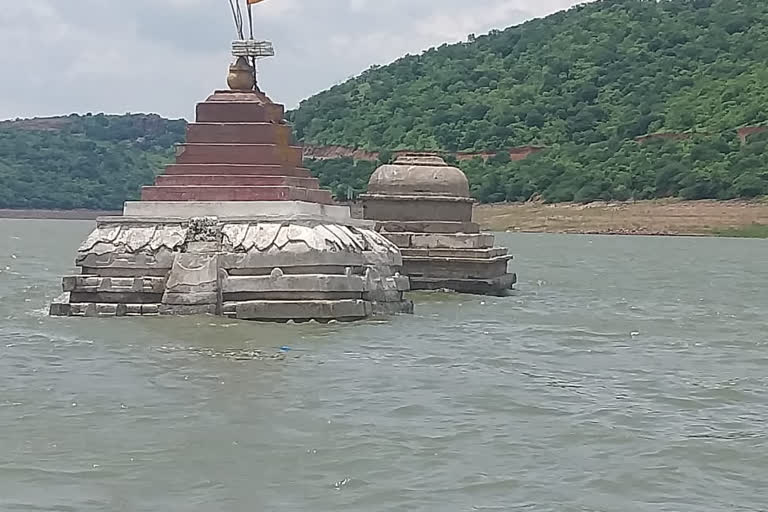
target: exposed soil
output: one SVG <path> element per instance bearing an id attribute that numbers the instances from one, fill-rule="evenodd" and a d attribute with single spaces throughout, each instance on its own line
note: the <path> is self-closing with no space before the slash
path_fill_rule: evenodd
<path id="1" fill-rule="evenodd" d="M 319 146 L 305 145 L 303 148 L 305 158 L 321 160 L 343 158 L 351 158 L 355 160 L 376 161 L 380 158 L 380 152 L 370 151 L 340 146 Z M 516 161 L 522 160 L 533 154 L 543 150 L 545 147 L 533 146 L 523 146 L 508 149 L 509 155 L 511 160 Z M 496 152 L 458 152 L 451 154 L 461 161 L 466 161 L 478 157 L 486 160 L 496 155 Z M 413 152 L 415 151 L 402 150 L 393 152 L 392 156 L 399 156 Z"/>
<path id="2" fill-rule="evenodd" d="M 724 230 L 745 228 L 756 225 L 768 225 L 768 201 L 698 201 L 657 200 L 622 203 L 560 204 L 523 203 L 519 204 L 482 205 L 476 207 L 475 218 L 485 229 L 499 231 L 610 234 L 663 235 L 711 235 Z"/>

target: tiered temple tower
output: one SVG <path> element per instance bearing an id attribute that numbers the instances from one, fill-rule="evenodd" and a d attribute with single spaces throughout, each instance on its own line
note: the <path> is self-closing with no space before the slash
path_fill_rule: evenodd
<path id="1" fill-rule="evenodd" d="M 158 177 L 154 186 L 143 187 L 142 200 L 147 202 L 202 201 L 304 201 L 321 204 L 332 204 L 331 192 L 320 189 L 318 182 L 302 165 L 302 149 L 292 144 L 291 127 L 285 123 L 283 106 L 274 103 L 264 94 L 257 90 L 248 91 L 222 90 L 216 92 L 197 106 L 196 122 L 188 124 L 186 142 L 177 147 L 176 163 L 167 167 L 164 174 Z M 129 205 L 129 211 L 135 212 L 136 205 Z"/>
<path id="2" fill-rule="evenodd" d="M 373 224 L 351 219 L 349 208 L 332 204 L 331 197 L 302 166 L 302 149 L 292 144 L 291 128 L 283 121 L 284 107 L 274 103 L 256 87 L 254 68 L 248 63 L 248 48 L 263 49 L 265 43 L 236 41 L 236 63 L 230 67 L 229 90 L 218 91 L 197 106 L 196 122 L 189 125 L 186 143 L 178 147 L 176 161 L 150 186 L 143 188 L 141 201 L 125 203 L 123 216 L 97 219 L 97 228 L 80 247 L 76 261 L 80 273 L 63 278 L 64 294 L 51 305 L 52 316 L 125 316 L 210 314 L 248 320 L 274 321 L 303 320 L 356 320 L 380 313 L 412 312 L 412 304 L 403 297 L 410 284 L 399 272 L 402 262 L 398 247 L 373 230 Z M 239 54 L 237 45 L 246 46 L 245 55 Z"/>
<path id="3" fill-rule="evenodd" d="M 403 257 L 403 273 L 409 276 L 412 290 L 451 290 L 464 293 L 494 295 L 505 295 L 517 281 L 516 274 L 508 272 L 508 265 L 512 257 L 505 248 L 495 247 L 495 236 L 481 233 L 478 225 L 472 221 L 474 199 L 470 199 L 468 179 L 460 169 L 447 165 L 443 159 L 433 155 L 411 154 L 398 157 L 393 164 L 383 165 L 375 171 L 370 180 L 367 194 L 362 196 L 365 219 L 375 220 L 377 230 L 401 249 Z"/>

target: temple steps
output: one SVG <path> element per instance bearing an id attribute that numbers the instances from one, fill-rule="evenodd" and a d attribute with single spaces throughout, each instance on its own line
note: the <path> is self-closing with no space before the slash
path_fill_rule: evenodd
<path id="1" fill-rule="evenodd" d="M 249 101 L 241 102 L 237 101 L 229 102 L 206 101 L 197 105 L 196 114 L 196 121 L 199 123 L 245 123 L 262 122 L 279 124 L 283 123 L 284 109 L 283 105 L 273 104 L 263 104 Z"/>
<path id="2" fill-rule="evenodd" d="M 326 190 L 301 188 L 288 186 L 199 186 L 188 185 L 184 186 L 148 186 L 142 188 L 142 201 L 305 201 L 326 204 L 333 204 L 331 193 Z"/>
<path id="3" fill-rule="evenodd" d="M 181 144 L 177 146 L 177 163 L 182 164 L 216 163 L 225 164 L 260 164 L 302 167 L 303 161 L 303 151 L 300 147 L 269 144 L 216 144 L 207 143 L 203 144 Z"/>
<path id="4" fill-rule="evenodd" d="M 218 175 L 189 175 L 162 175 L 157 177 L 156 186 L 169 186 L 173 187 L 190 186 L 260 186 L 264 187 L 281 186 L 310 189 L 319 189 L 319 182 L 314 178 L 279 176 Z"/>
<path id="5" fill-rule="evenodd" d="M 291 144 L 292 133 L 289 125 L 276 125 L 272 123 L 263 122 L 261 123 L 192 123 L 188 125 L 186 135 L 186 142 L 192 144 L 275 144 L 287 146 Z"/>
<path id="6" fill-rule="evenodd" d="M 185 164 L 171 164 L 165 170 L 164 175 L 229 175 L 262 176 L 278 176 L 311 177 L 311 174 L 307 168 L 278 165 L 231 164 L 215 163 L 187 163 Z"/>

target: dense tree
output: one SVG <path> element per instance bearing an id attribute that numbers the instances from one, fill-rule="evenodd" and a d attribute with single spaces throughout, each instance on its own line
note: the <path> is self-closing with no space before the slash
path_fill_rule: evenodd
<path id="1" fill-rule="evenodd" d="M 511 161 L 506 151 L 486 160 L 479 158 L 458 163 L 470 179 L 472 195 L 482 202 L 525 201 L 536 199 L 552 202 L 646 199 L 673 197 L 689 199 L 718 199 L 751 198 L 768 194 L 768 133 L 754 135 L 745 146 L 734 133 L 724 136 L 702 135 L 679 141 L 659 139 L 641 144 L 634 141 L 607 141 L 586 146 L 570 143 L 555 146 L 521 161 Z M 355 196 L 364 191 L 367 180 L 376 165 L 370 162 L 354 162 L 350 159 L 309 161 L 308 165 L 321 180 L 321 184 L 335 191 L 338 198 L 346 198 L 347 185 L 351 186 Z"/>
<path id="2" fill-rule="evenodd" d="M 542 200 L 578 202 L 679 197 L 690 199 L 768 196 L 768 134 L 753 135 L 745 146 L 736 138 L 736 127 L 768 124 L 768 2 L 761 0 L 601 0 L 511 28 L 403 58 L 388 66 L 373 67 L 360 76 L 303 102 L 298 110 L 288 113 L 300 141 L 317 145 L 342 145 L 381 151 L 380 161 L 390 161 L 395 149 L 431 150 L 447 154 L 461 150 L 498 152 L 495 157 L 460 162 L 470 181 L 473 196 L 484 202 Z M 106 116 L 101 114 L 0 124 L 0 208 L 119 208 L 125 199 L 135 198 L 172 157 L 172 146 L 183 139 L 185 121 L 169 121 L 153 115 Z M 315 175 L 340 201 L 355 197 L 366 189 L 368 178 L 378 163 L 338 159 L 306 162 Z M 533 144 L 548 148 L 523 161 L 512 161 L 504 148 Z M 656 132 L 688 132 L 684 140 L 653 139 L 639 144 L 634 138 Z"/>
<path id="3" fill-rule="evenodd" d="M 173 156 L 172 146 L 184 138 L 185 121 L 169 121 L 153 115 L 106 116 L 102 114 L 0 124 L 0 208 L 120 209 L 124 200 L 137 198 L 141 186 L 152 182 L 155 176 Z"/>
<path id="4" fill-rule="evenodd" d="M 299 138 L 307 143 L 321 145 L 335 144 L 370 149 L 469 150 L 492 150 L 529 144 L 598 143 L 615 137 L 628 138 L 659 131 L 690 131 L 716 132 L 768 121 L 768 3 L 762 0 L 601 0 L 461 43 L 433 48 L 420 55 L 409 55 L 388 66 L 371 68 L 360 76 L 306 100 L 291 116 Z"/>

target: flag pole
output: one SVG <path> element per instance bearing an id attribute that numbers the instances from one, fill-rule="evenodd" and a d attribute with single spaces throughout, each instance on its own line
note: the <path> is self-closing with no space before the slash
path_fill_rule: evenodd
<path id="1" fill-rule="evenodd" d="M 249 25 L 249 29 L 250 39 L 253 40 L 254 38 L 254 27 L 252 9 L 252 3 L 248 0 L 246 0 L 248 13 Z M 254 88 L 258 89 L 257 78 L 256 57 L 253 55 L 252 60 L 253 74 Z"/>
<path id="2" fill-rule="evenodd" d="M 247 2 L 248 17 L 249 21 L 250 37 L 252 40 L 254 37 L 254 28 L 252 10 L 252 4 L 249 2 Z"/>

